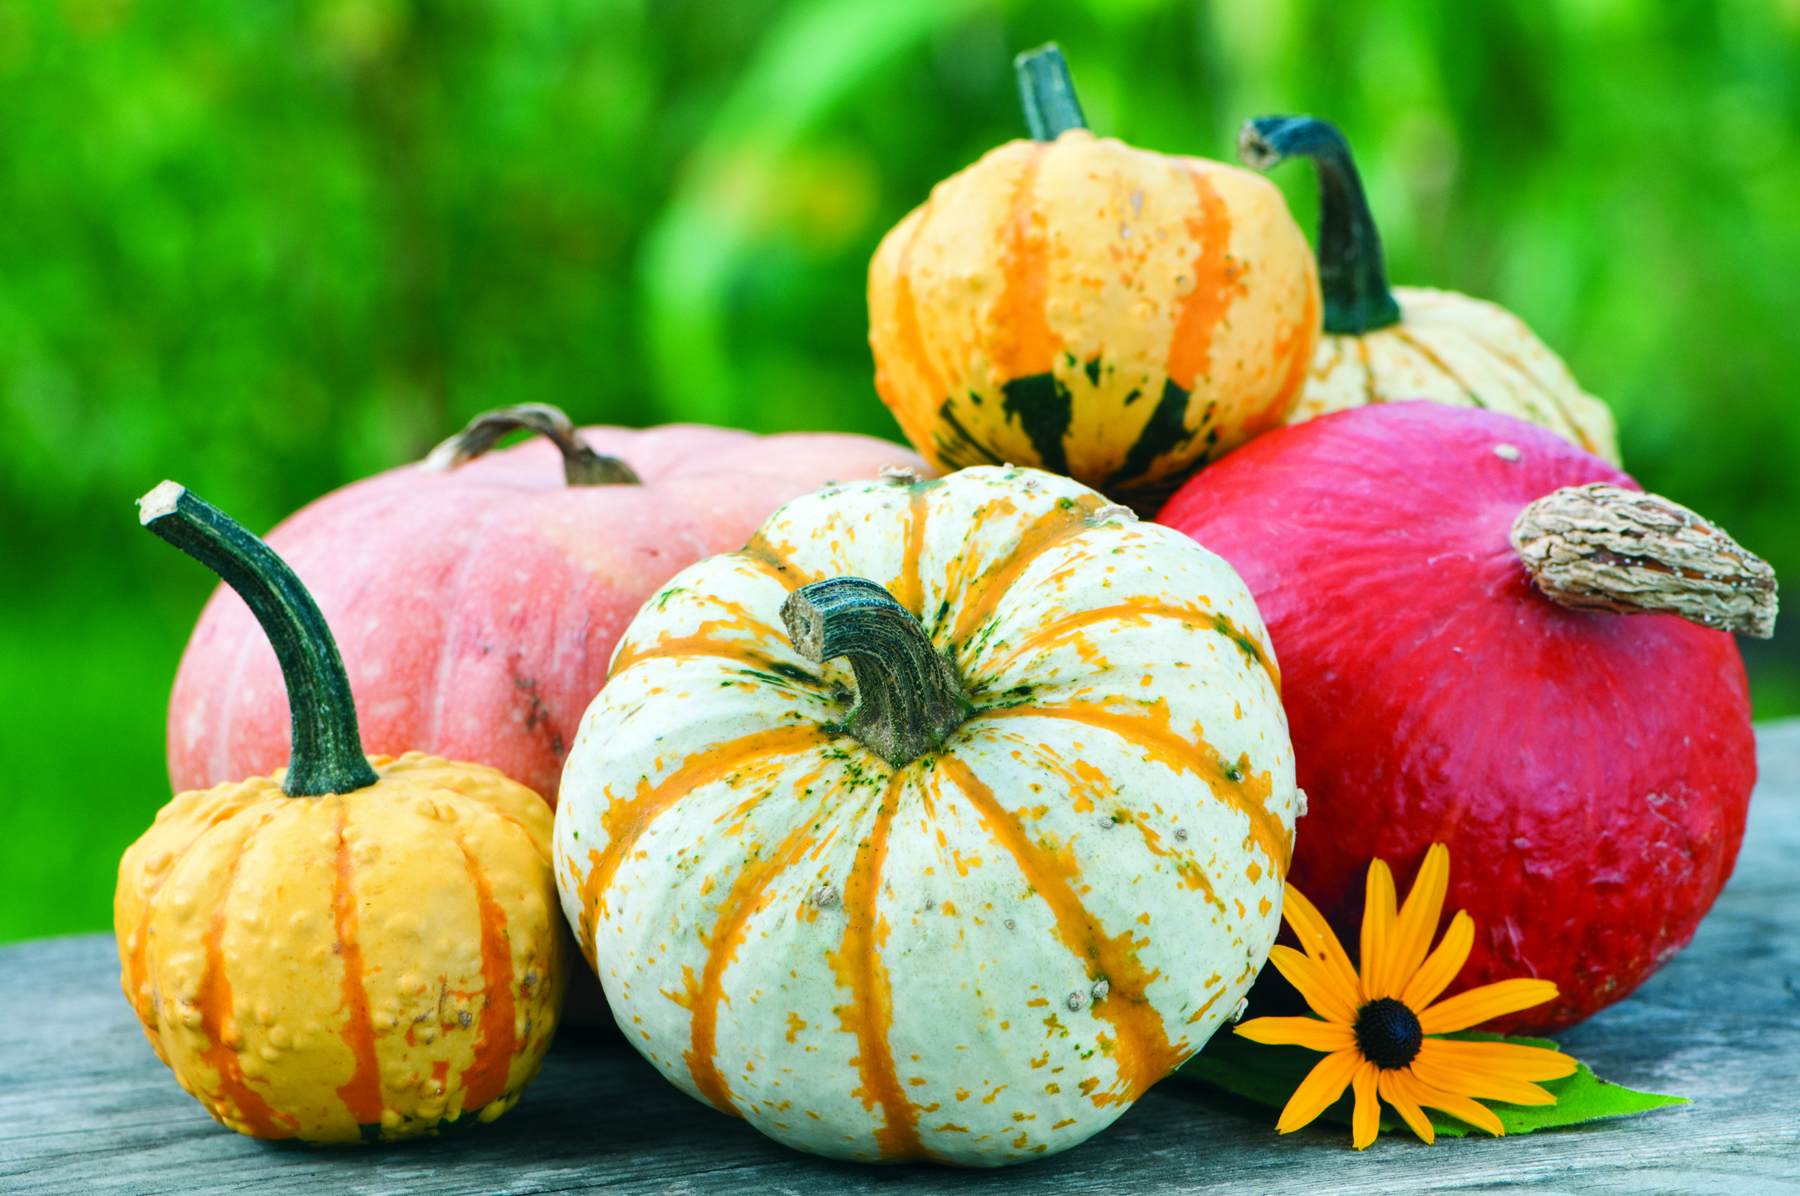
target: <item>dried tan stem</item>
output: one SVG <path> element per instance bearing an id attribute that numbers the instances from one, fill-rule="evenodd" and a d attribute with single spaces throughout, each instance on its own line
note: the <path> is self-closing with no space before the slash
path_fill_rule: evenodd
<path id="1" fill-rule="evenodd" d="M 488 452 L 506 435 L 523 427 L 552 439 L 563 456 L 566 482 L 569 486 L 639 484 L 639 476 L 622 460 L 597 454 L 582 440 L 568 415 L 550 404 L 530 403 L 480 413 L 462 430 L 435 447 L 424 463 L 424 469 L 434 472 L 448 471 Z"/>
<path id="2" fill-rule="evenodd" d="M 1561 488 L 1528 505 L 1514 521 L 1509 539 L 1540 590 L 1552 600 L 1571 608 L 1626 613 L 1671 613 L 1705 627 L 1770 638 L 1778 610 L 1776 577 L 1771 567 L 1692 511 L 1658 496 L 1595 483 Z"/>

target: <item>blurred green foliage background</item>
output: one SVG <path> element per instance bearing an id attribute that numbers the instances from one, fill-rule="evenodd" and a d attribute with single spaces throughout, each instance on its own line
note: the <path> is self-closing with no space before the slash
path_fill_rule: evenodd
<path id="1" fill-rule="evenodd" d="M 1410 0 L 709 0 L 0 0 L 0 757 L 0 940 L 107 928 L 117 857 L 169 796 L 161 749 L 167 688 L 210 579 L 137 528 L 131 501 L 165 476 L 179 479 L 259 529 L 344 481 L 417 457 L 476 410 L 529 399 L 557 402 L 582 422 L 717 421 L 759 429 L 836 428 L 898 436 L 873 391 L 861 291 L 878 238 L 941 179 L 1022 130 L 1009 64 L 1013 53 L 1054 37 L 1065 47 L 1093 128 L 1149 148 L 1229 158 L 1236 126 L 1251 114 L 1305 110 L 1337 119 L 1358 149 L 1398 282 L 1454 287 L 1520 312 L 1618 414 L 1627 467 L 1646 485 L 1711 515 L 1789 578 L 1800 577 L 1800 21 L 1798 0 L 1495 0 L 1479 5 Z M 1790 618 L 1775 642 L 1746 645 L 1760 718 L 1800 712 L 1800 634 Z M 1290 165 L 1277 178 L 1309 229 L 1316 202 L 1307 170 Z"/>

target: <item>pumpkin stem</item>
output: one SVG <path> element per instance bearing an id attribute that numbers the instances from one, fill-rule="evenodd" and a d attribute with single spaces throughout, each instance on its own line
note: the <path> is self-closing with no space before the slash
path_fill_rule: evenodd
<path id="1" fill-rule="evenodd" d="M 1040 142 L 1052 142 L 1066 130 L 1087 127 L 1065 59 L 1056 43 L 1052 42 L 1016 56 L 1014 63 L 1024 115 L 1032 138 Z"/>
<path id="2" fill-rule="evenodd" d="M 1536 585 L 1549 599 L 1569 608 L 1627 613 L 1670 613 L 1706 627 L 1770 639 L 1778 610 L 1777 585 L 1772 567 L 1690 510 L 1662 497 L 1600 483 L 1560 488 L 1526 506 L 1513 523 L 1509 539 Z"/>
<path id="3" fill-rule="evenodd" d="M 550 438 L 562 453 L 566 483 L 570 486 L 642 483 L 635 471 L 622 460 L 597 454 L 579 436 L 570 418 L 560 409 L 549 404 L 529 403 L 488 411 L 475 416 L 464 429 L 434 447 L 422 466 L 432 472 L 448 471 L 491 450 L 506 434 L 523 427 Z"/>
<path id="4" fill-rule="evenodd" d="M 954 666 L 934 648 L 920 621 L 878 584 L 859 577 L 840 577 L 806 585 L 790 595 L 780 610 L 794 648 L 815 664 L 847 655 L 856 678 L 857 702 L 847 721 L 847 730 L 898 768 L 939 746 L 967 717 L 971 709 Z"/>
<path id="5" fill-rule="evenodd" d="M 1402 314 L 1388 286 L 1381 240 L 1346 138 L 1332 122 L 1312 117 L 1268 116 L 1246 121 L 1238 136 L 1238 158 L 1248 166 L 1264 172 L 1288 158 L 1303 156 L 1313 160 L 1321 187 L 1317 256 L 1324 306 L 1323 331 L 1333 334 L 1358 335 L 1398 323 Z"/>
<path id="6" fill-rule="evenodd" d="M 276 653 L 288 692 L 291 715 L 291 758 L 282 790 L 291 797 L 351 792 L 375 784 L 378 778 L 363 753 L 355 708 L 344 665 L 329 629 L 317 605 L 290 567 L 268 546 L 227 515 L 172 481 L 164 481 L 138 501 L 142 525 L 207 566 L 241 596 L 258 620 Z"/>

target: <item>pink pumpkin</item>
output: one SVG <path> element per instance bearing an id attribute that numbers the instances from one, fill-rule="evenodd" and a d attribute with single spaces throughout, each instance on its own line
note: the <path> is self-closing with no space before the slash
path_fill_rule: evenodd
<path id="1" fill-rule="evenodd" d="M 465 431 L 463 456 L 477 456 L 506 431 L 526 421 L 569 445 L 561 462 L 556 445 L 540 437 L 445 470 L 431 462 L 403 466 L 332 492 L 285 520 L 265 537 L 310 589 L 335 633 L 346 665 L 367 752 L 397 756 L 410 749 L 491 765 L 555 802 L 565 755 L 584 711 L 603 685 L 617 639 L 643 602 L 674 574 L 703 557 L 741 547 L 779 506 L 832 480 L 873 479 L 888 464 L 929 472 L 918 456 L 894 444 L 861 435 L 793 433 L 767 436 L 703 426 L 581 429 L 590 448 L 626 463 L 642 482 L 566 483 L 564 473 L 608 476 L 571 438 L 572 426 L 555 408 L 536 408 Z M 237 594 L 222 585 L 207 604 L 179 666 L 168 714 L 170 780 L 177 793 L 271 772 L 289 759 L 289 704 L 276 657 Z"/>
<path id="2" fill-rule="evenodd" d="M 1517 976 L 1553 979 L 1560 998 L 1496 1023 L 1508 1031 L 1553 1032 L 1623 998 L 1685 944 L 1729 876 L 1743 834 L 1756 763 L 1745 671 L 1731 634 L 1689 620 L 1768 636 L 1776 613 L 1773 572 L 1691 512 L 1645 494 L 1621 471 L 1539 427 L 1493 412 L 1412 402 L 1364 406 L 1264 435 L 1192 479 L 1157 516 L 1231 562 L 1254 593 L 1279 662 L 1299 777 L 1311 810 L 1299 823 L 1290 881 L 1326 914 L 1344 943 L 1357 942 L 1370 859 L 1388 860 L 1403 892 L 1432 842 L 1447 843 L 1454 863 L 1444 915 L 1468 909 L 1479 935 L 1451 992 Z"/>

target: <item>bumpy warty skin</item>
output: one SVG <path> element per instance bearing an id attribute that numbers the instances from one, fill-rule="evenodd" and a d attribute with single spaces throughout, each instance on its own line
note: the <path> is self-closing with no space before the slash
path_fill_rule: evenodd
<path id="1" fill-rule="evenodd" d="M 1205 159 L 1162 155 L 1075 128 L 1050 143 L 1011 141 L 935 187 L 929 199 L 886 235 L 870 264 L 868 300 L 877 389 L 914 445 L 941 470 L 1014 462 L 1065 474 L 1147 511 L 1193 467 L 1278 424 L 1300 394 L 1319 328 L 1321 305 L 1314 257 L 1277 188 L 1253 172 Z"/>
<path id="2" fill-rule="evenodd" d="M 1214 555 L 1066 479 L 1022 469 L 974 468 L 935 482 L 850 485 L 791 502 L 743 550 L 686 569 L 648 604 L 622 641 L 609 683 L 583 720 L 557 813 L 556 860 L 564 906 L 625 1034 L 673 1083 L 789 1145 L 836 1158 L 994 1166 L 1064 1150 L 1100 1130 L 1211 1036 L 1250 984 L 1275 938 L 1298 802 L 1276 668 L 1257 612 L 1235 574 Z M 954 661 L 975 713 L 936 750 L 896 769 L 842 730 L 854 679 L 843 659 L 814 666 L 790 646 L 777 611 L 795 587 L 845 574 L 882 583 Z"/>
<path id="3" fill-rule="evenodd" d="M 115 914 L 124 989 L 159 1056 L 220 1123 L 249 1136 L 335 1142 L 416 1136 L 470 1115 L 489 1121 L 510 1109 L 539 1068 L 556 1026 L 568 975 L 550 855 L 551 812 L 541 798 L 492 769 L 412 753 L 394 762 L 375 756 L 379 783 L 349 794 L 291 798 L 281 793 L 281 774 L 177 795 L 121 860 Z"/>

